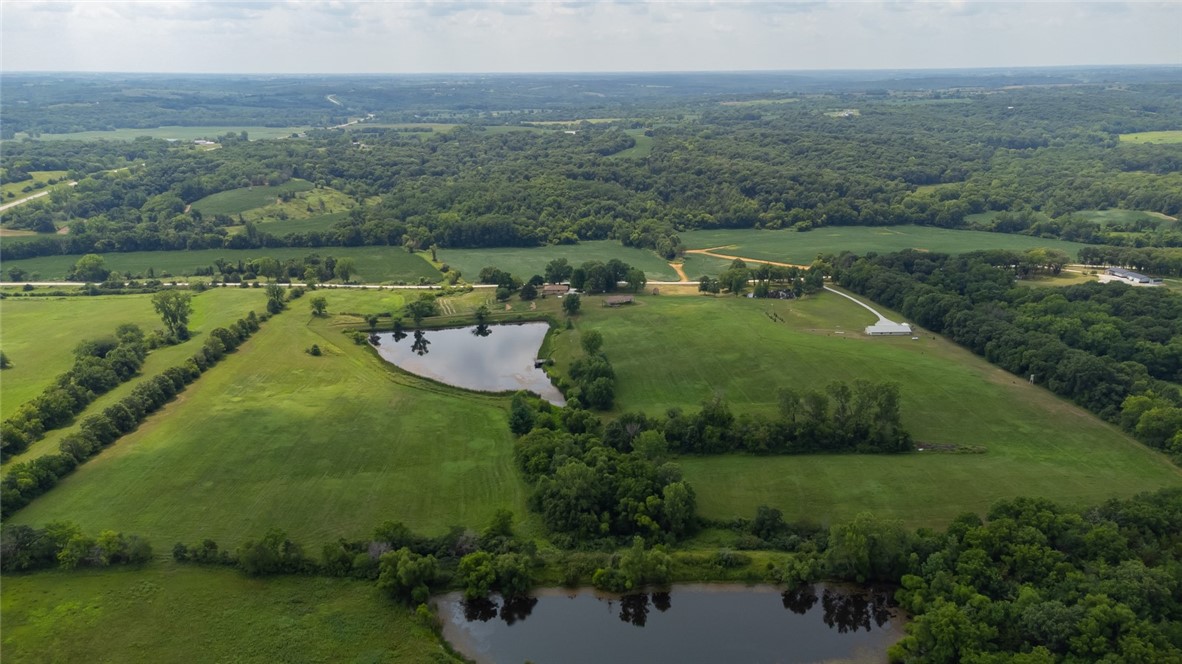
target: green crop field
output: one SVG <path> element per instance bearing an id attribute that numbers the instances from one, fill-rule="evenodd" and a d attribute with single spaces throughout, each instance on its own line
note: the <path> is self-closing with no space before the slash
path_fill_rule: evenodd
<path id="1" fill-rule="evenodd" d="M 803 233 L 783 230 L 724 230 L 692 231 L 679 234 L 683 243 L 689 249 L 721 248 L 717 253 L 790 263 L 809 264 L 819 253 L 836 253 L 845 250 L 860 254 L 870 251 L 885 253 L 909 249 L 947 253 L 955 253 L 986 249 L 1001 249 L 1022 250 L 1038 247 L 1060 249 L 1075 257 L 1084 244 L 1019 235 L 947 229 L 909 225 L 884 227 L 827 227 Z M 687 264 L 686 269 L 694 278 L 698 273 Z"/>
<path id="2" fill-rule="evenodd" d="M 587 261 L 606 261 L 616 258 L 644 271 L 648 279 L 656 281 L 677 280 L 676 272 L 663 260 L 652 251 L 623 246 L 617 241 L 588 241 L 573 245 L 555 245 L 543 247 L 520 248 L 466 249 L 440 249 L 437 256 L 439 260 L 460 271 L 468 281 L 474 281 L 481 269 L 490 266 L 497 267 L 523 279 L 527 279 L 534 274 L 543 274 L 547 262 L 557 258 L 565 258 L 575 267 Z"/>
<path id="3" fill-rule="evenodd" d="M 201 139 L 213 140 L 228 133 L 238 134 L 245 130 L 251 140 L 286 138 L 292 134 L 307 131 L 310 127 L 220 126 L 165 126 L 156 128 L 125 128 L 108 131 L 92 131 L 58 134 L 39 134 L 39 140 L 120 140 L 129 141 L 144 136 L 181 141 L 189 141 Z M 16 139 L 24 138 L 24 134 L 17 134 Z"/>
<path id="4" fill-rule="evenodd" d="M 330 319 L 312 318 L 307 296 L 270 321 L 245 344 L 159 412 L 14 516 L 12 523 L 39 524 L 68 518 L 90 533 L 109 528 L 144 535 L 159 549 L 208 537 L 231 547 L 277 526 L 312 550 L 339 537 L 363 537 L 384 520 L 400 520 L 418 532 L 441 535 L 451 524 L 480 529 L 500 507 L 518 514 L 520 531 L 529 535 L 539 529 L 525 508 L 525 486 L 512 461 L 512 438 L 507 425 L 508 398 L 462 392 L 402 374 L 386 365 L 367 347 L 353 344 Z M 377 312 L 394 310 L 402 301 L 400 292 L 324 291 L 331 311 Z M 324 350 L 321 358 L 304 351 L 314 343 Z M 468 303 L 488 295 L 475 293 L 457 299 Z"/>
<path id="5" fill-rule="evenodd" d="M 4 370 L 0 386 L 0 417 L 10 416 L 20 404 L 36 396 L 73 362 L 72 350 L 82 340 L 111 336 L 121 323 L 135 323 L 147 332 L 162 326 L 159 316 L 154 312 L 150 295 L 44 298 L 9 297 L 0 302 L 0 346 L 13 364 L 12 368 Z M 226 325 L 244 316 L 252 309 L 264 311 L 265 298 L 261 290 L 212 289 L 195 296 L 189 327 L 194 333 L 195 342 L 159 349 L 151 353 L 142 371 L 149 376 L 158 362 L 167 362 L 158 369 L 164 369 L 191 355 L 203 340 L 202 335 L 217 327 Z"/>
<path id="6" fill-rule="evenodd" d="M 192 208 L 206 215 L 226 214 L 231 215 L 274 204 L 280 194 L 308 191 L 313 189 L 313 185 L 305 180 L 293 179 L 281 185 L 249 187 L 239 188 L 210 195 L 194 202 Z"/>
<path id="7" fill-rule="evenodd" d="M 1121 134 L 1119 138 L 1121 142 L 1137 143 L 1182 143 L 1182 130 L 1168 130 L 1166 131 L 1154 131 L 1125 134 Z"/>
<path id="8" fill-rule="evenodd" d="M 850 301 L 828 293 L 796 303 L 727 297 L 644 296 L 634 306 L 607 310 L 588 297 L 577 328 L 599 330 L 618 377 L 617 398 L 619 410 L 640 410 L 656 415 L 674 407 L 690 410 L 716 395 L 725 398 L 735 412 L 774 412 L 777 388 L 821 389 L 832 380 L 896 381 L 902 385 L 904 423 L 920 442 L 985 447 L 985 454 L 916 453 L 900 456 L 845 455 L 764 457 L 739 456 L 684 458 L 679 461 L 697 494 L 701 515 L 713 518 L 750 517 L 761 503 L 781 508 L 788 519 L 841 520 L 867 510 L 916 525 L 939 525 L 966 511 L 983 511 L 996 499 L 1023 495 L 1043 496 L 1078 505 L 1170 485 L 1182 485 L 1182 472 L 1166 460 L 1090 414 L 944 340 L 921 332 L 920 337 L 867 338 L 860 331 L 875 318 Z M 560 366 L 578 354 L 576 335 L 562 335 L 553 343 Z M 771 321 L 767 312 L 774 311 L 787 322 Z"/>
<path id="9" fill-rule="evenodd" d="M 404 248 L 387 246 L 367 246 L 363 247 L 349 247 L 230 249 L 112 253 L 103 255 L 106 267 L 120 273 L 129 272 L 135 275 L 145 275 L 149 268 L 153 268 L 157 277 L 164 278 L 164 273 L 175 276 L 190 275 L 199 268 L 209 268 L 219 258 L 234 262 L 267 256 L 282 260 L 315 254 L 323 257 L 332 256 L 337 258 L 350 257 L 356 261 L 357 274 L 353 279 L 372 283 L 395 282 L 418 282 L 421 277 L 431 281 L 438 281 L 441 275 L 421 254 L 408 254 Z M 80 257 L 75 255 L 67 255 L 5 261 L 5 268 L 20 267 L 36 279 L 49 280 L 62 280 Z"/>
<path id="10" fill-rule="evenodd" d="M 4 659 L 8 662 L 38 663 L 94 661 L 136 663 L 201 661 L 238 662 L 385 662 L 432 661 L 444 651 L 432 631 L 416 622 L 410 609 L 387 600 L 370 582 L 303 576 L 250 579 L 233 570 L 156 564 L 146 569 L 57 572 L 5 576 L 2 598 Z"/>

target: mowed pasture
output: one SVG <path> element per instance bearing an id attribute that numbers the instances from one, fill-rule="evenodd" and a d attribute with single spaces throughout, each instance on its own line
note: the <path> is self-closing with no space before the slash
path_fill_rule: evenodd
<path id="1" fill-rule="evenodd" d="M 4 618 L 2 644 L 6 661 L 27 663 L 96 661 L 134 663 L 202 661 L 267 662 L 389 662 L 430 661 L 445 654 L 434 634 L 415 620 L 411 610 L 388 599 L 369 582 L 319 577 L 293 576 L 252 579 L 230 569 L 158 564 L 142 569 L 81 570 L 5 576 L 0 604 Z"/>
<path id="2" fill-rule="evenodd" d="M 27 174 L 32 178 L 20 181 L 3 181 L 0 185 L 0 203 L 11 203 L 44 191 L 49 191 L 52 185 L 48 185 L 49 180 L 64 181 L 68 171 L 31 171 Z M 35 183 L 42 183 L 46 186 L 38 188 L 34 187 Z"/>
<path id="3" fill-rule="evenodd" d="M 299 179 L 293 179 L 279 185 L 246 187 L 229 190 L 210 195 L 194 202 L 191 207 L 205 215 L 215 215 L 220 214 L 233 215 L 274 204 L 282 194 L 308 191 L 314 188 L 312 183 Z"/>
<path id="4" fill-rule="evenodd" d="M 143 535 L 162 551 L 177 541 L 198 542 L 207 537 L 231 547 L 277 526 L 312 551 L 340 537 L 361 538 L 385 520 L 400 520 L 419 533 L 438 535 L 455 525 L 478 530 L 488 524 L 497 509 L 506 508 L 518 515 L 518 529 L 528 536 L 539 529 L 525 507 L 526 488 L 512 461 L 512 438 L 507 425 L 508 398 L 459 391 L 403 374 L 383 362 L 368 346 L 359 346 L 341 332 L 340 319 L 311 317 L 308 295 L 278 316 L 173 401 L 12 518 L 12 523 L 41 524 L 59 520 L 73 520 L 90 533 L 109 528 Z M 331 312 L 389 312 L 403 302 L 401 292 L 324 291 Z M 305 351 L 316 343 L 325 355 L 316 358 Z"/>
<path id="5" fill-rule="evenodd" d="M 827 293 L 795 303 L 730 297 L 643 296 L 636 305 L 614 309 L 599 307 L 598 298 L 585 298 L 576 329 L 600 331 L 617 376 L 617 409 L 658 415 L 673 407 L 691 411 L 714 396 L 724 398 L 734 412 L 775 413 L 777 388 L 822 389 L 833 380 L 897 381 L 902 387 L 904 424 L 917 440 L 936 444 L 985 447 L 985 454 L 922 452 L 893 456 L 854 455 L 686 457 L 679 462 L 697 494 L 700 514 L 715 519 L 751 517 L 759 505 L 777 506 L 790 520 L 809 519 L 832 523 L 869 511 L 915 525 L 942 525 L 964 511 L 984 512 L 997 499 L 1020 496 L 1043 496 L 1077 506 L 1182 483 L 1182 472 L 1161 456 L 1084 411 L 942 339 L 920 332 L 920 337 L 865 338 L 860 331 L 874 320 L 872 314 L 843 298 Z M 561 366 L 580 354 L 576 335 L 562 335 L 553 344 Z M 766 313 L 775 312 L 784 322 L 773 321 Z"/>
<path id="6" fill-rule="evenodd" d="M 1074 257 L 1085 244 L 1019 235 L 906 225 L 882 227 L 826 227 L 806 232 L 783 230 L 712 230 L 683 232 L 679 236 L 688 249 L 705 249 L 721 247 L 717 253 L 798 264 L 810 264 L 819 254 L 846 251 L 858 254 L 869 252 L 887 253 L 908 249 L 944 253 L 960 253 L 984 249 L 1024 250 L 1037 247 L 1063 250 Z M 693 263 L 701 258 L 691 255 L 684 268 L 693 278 L 699 274 Z"/>
<path id="7" fill-rule="evenodd" d="M 492 266 L 507 271 L 525 281 L 534 274 L 544 275 L 545 267 L 552 259 L 566 258 L 571 265 L 576 267 L 588 261 L 606 262 L 612 259 L 619 259 L 632 266 L 644 271 L 650 281 L 677 281 L 677 274 L 663 259 L 651 251 L 624 246 L 617 241 L 606 240 L 581 242 L 573 245 L 552 245 L 543 247 L 472 249 L 440 249 L 437 254 L 438 260 L 461 272 L 466 280 L 474 282 L 481 269 Z"/>
<path id="8" fill-rule="evenodd" d="M 417 284 L 421 278 L 433 282 L 438 281 L 442 275 L 424 257 L 430 254 L 409 254 L 404 248 L 389 246 L 365 246 L 361 247 L 300 247 L 241 249 L 214 249 L 187 251 L 163 251 L 112 253 L 103 254 L 106 267 L 117 272 L 145 276 L 150 267 L 158 278 L 193 275 L 197 270 L 213 267 L 217 259 L 235 263 L 269 256 L 281 261 L 315 254 L 321 257 L 353 258 L 357 268 L 352 280 L 373 283 L 400 282 Z M 5 261 L 5 268 L 21 267 L 36 280 L 62 280 L 81 256 L 64 255 Z"/>
<path id="9" fill-rule="evenodd" d="M 1166 130 L 1164 131 L 1153 131 L 1122 134 L 1118 137 L 1120 141 L 1134 144 L 1143 143 L 1182 143 L 1182 130 Z"/>
<path id="10" fill-rule="evenodd" d="M 139 325 L 145 332 L 164 327 L 154 309 L 150 294 L 88 297 L 10 297 L 0 301 L 0 346 L 13 364 L 12 368 L 4 370 L 0 386 L 0 417 L 8 417 L 21 404 L 36 396 L 60 374 L 73 366 L 73 348 L 85 340 L 114 336 L 115 329 L 124 322 Z M 217 289 L 195 295 L 189 325 L 194 337 L 189 343 L 158 349 L 150 354 L 142 370 L 146 374 L 152 371 L 158 360 L 178 359 L 191 355 L 211 329 L 227 325 L 244 316 L 251 310 L 264 311 L 265 298 L 261 290 Z M 160 371 L 173 364 L 165 364 Z"/>
<path id="11" fill-rule="evenodd" d="M 124 322 L 133 322 L 146 331 L 163 327 L 153 308 L 149 295 L 55 298 L 10 298 L 3 301 L 4 340 L 11 338 L 23 341 L 28 355 L 38 362 L 5 370 L 0 389 L 0 416 L 8 417 L 23 402 L 35 396 L 73 363 L 72 350 L 80 341 L 113 336 L 114 330 Z M 257 313 L 265 312 L 265 295 L 259 289 L 218 288 L 195 294 L 189 325 L 193 337 L 185 343 L 157 348 L 149 353 L 137 377 L 121 384 L 93 401 L 84 413 L 68 426 L 52 430 L 22 453 L 6 461 L 0 474 L 5 474 L 12 464 L 59 452 L 60 439 L 79 431 L 79 423 L 88 414 L 100 412 L 128 395 L 141 380 L 155 376 L 191 357 L 214 328 L 227 327 L 253 310 Z M 43 321 L 51 321 L 55 326 L 45 335 L 39 335 Z M 94 315 L 91 319 L 76 317 L 80 310 Z M 103 303 L 79 309 L 79 305 L 96 300 Z"/>

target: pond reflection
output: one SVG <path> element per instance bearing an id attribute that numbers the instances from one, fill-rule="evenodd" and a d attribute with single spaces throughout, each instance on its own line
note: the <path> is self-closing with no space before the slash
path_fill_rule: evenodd
<path id="1" fill-rule="evenodd" d="M 805 586 L 784 591 L 768 586 L 697 585 L 673 587 L 670 591 L 608 596 L 589 590 L 570 591 L 543 590 L 534 598 L 505 601 L 497 597 L 466 601 L 457 593 L 437 598 L 436 604 L 445 623 L 444 635 L 462 654 L 479 662 L 706 662 L 729 661 L 754 662 L 808 662 L 839 659 L 884 660 L 886 647 L 900 637 L 903 619 L 896 617 L 887 591 L 845 587 Z"/>
<path id="2" fill-rule="evenodd" d="M 416 330 L 410 335 L 401 331 L 372 335 L 371 341 L 382 358 L 409 372 L 451 385 L 474 390 L 495 392 L 529 390 L 558 405 L 565 403 L 561 394 L 537 365 L 539 349 L 549 328 L 548 323 L 534 323 L 493 325 L 484 324 L 460 328 Z"/>

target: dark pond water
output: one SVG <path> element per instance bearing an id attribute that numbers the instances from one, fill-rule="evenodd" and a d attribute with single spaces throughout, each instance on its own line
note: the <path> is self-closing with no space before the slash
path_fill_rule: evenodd
<path id="1" fill-rule="evenodd" d="M 444 624 L 443 635 L 458 651 L 480 663 L 517 664 L 528 661 L 538 664 L 629 663 L 711 663 L 884 662 L 886 648 L 901 637 L 903 620 L 889 605 L 889 592 L 826 586 L 807 586 L 787 592 L 768 586 L 676 585 L 670 591 L 619 596 L 602 595 L 592 590 L 541 590 L 536 597 L 505 603 L 499 597 L 466 603 L 459 592 L 437 598 L 436 604 Z"/>
<path id="2" fill-rule="evenodd" d="M 505 391 L 528 390 L 559 406 L 565 403 L 561 394 L 541 369 L 534 366 L 534 361 L 548 329 L 548 324 L 540 322 L 518 324 L 489 325 L 419 331 L 411 333 L 379 333 L 377 350 L 381 357 L 407 371 L 451 385 L 478 391 Z"/>

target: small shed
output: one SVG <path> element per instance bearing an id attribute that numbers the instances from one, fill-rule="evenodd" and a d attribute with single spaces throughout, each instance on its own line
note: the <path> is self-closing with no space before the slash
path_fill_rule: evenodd
<path id="1" fill-rule="evenodd" d="M 632 304 L 634 301 L 634 296 L 628 295 L 623 296 L 610 296 L 603 299 L 603 306 L 612 307 L 617 307 L 623 305 Z"/>
<path id="2" fill-rule="evenodd" d="M 541 295 L 544 297 L 552 295 L 557 296 L 562 296 L 567 294 L 570 290 L 569 284 L 547 284 L 542 286 Z"/>

